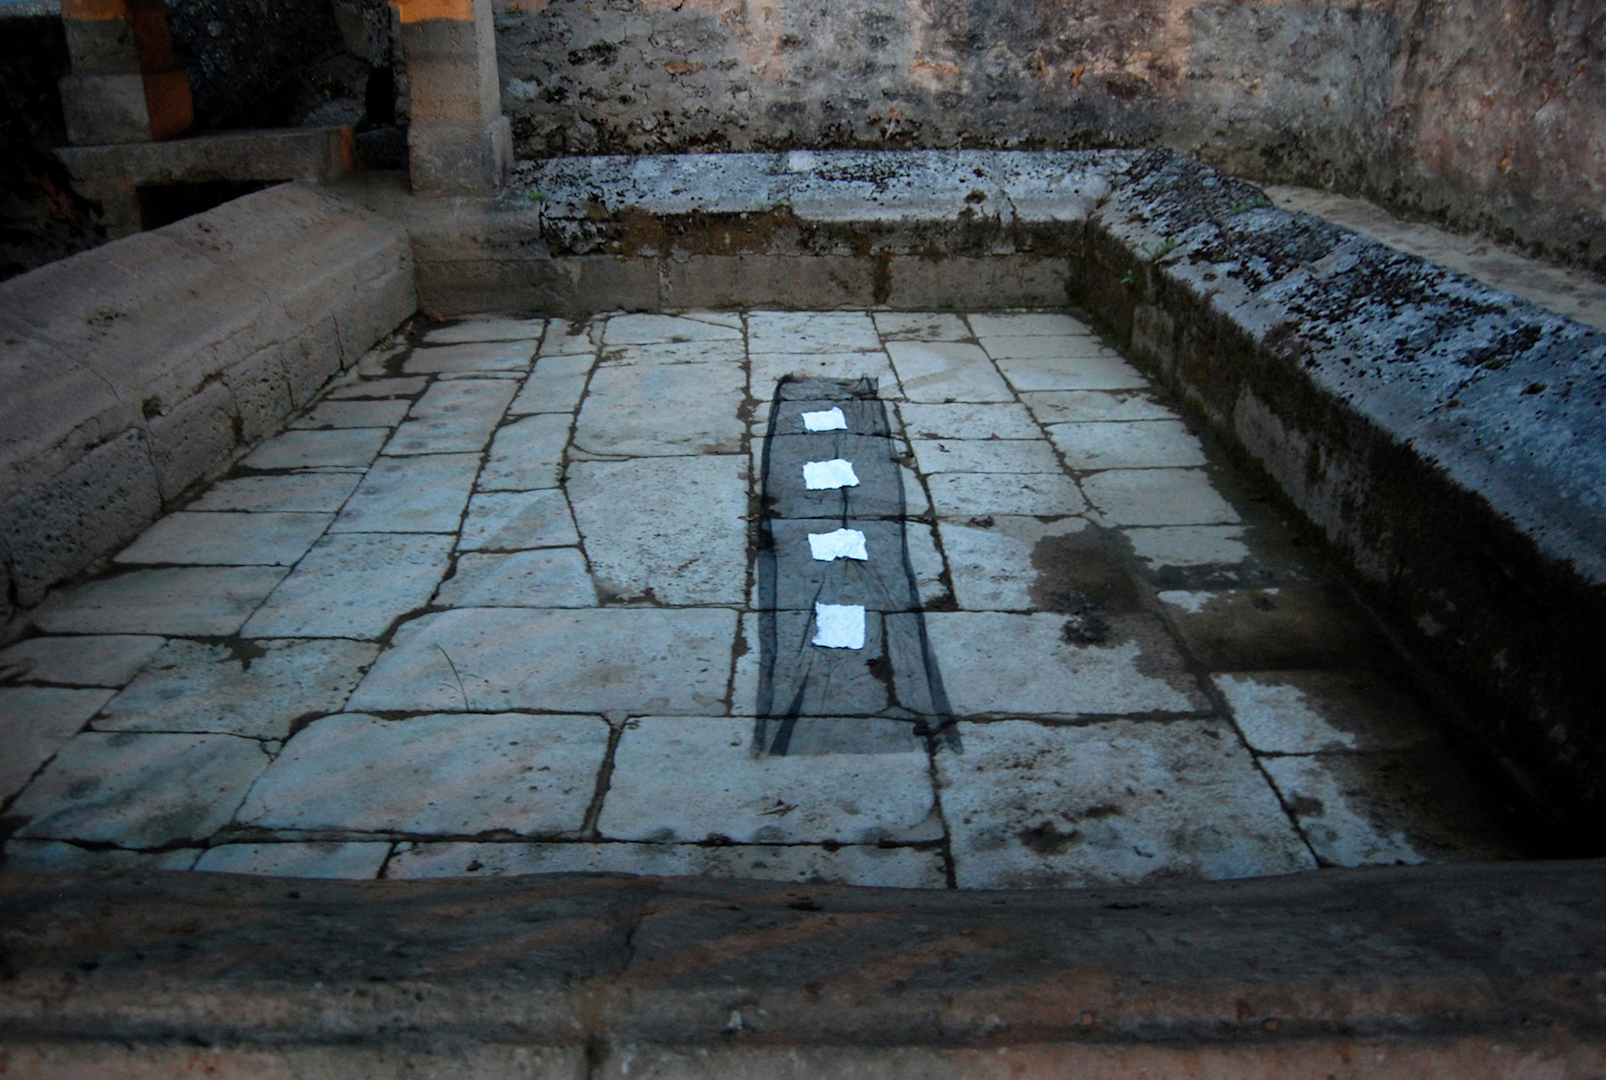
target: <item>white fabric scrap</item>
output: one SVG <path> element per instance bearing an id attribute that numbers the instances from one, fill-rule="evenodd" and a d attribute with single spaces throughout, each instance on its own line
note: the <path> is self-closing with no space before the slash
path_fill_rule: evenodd
<path id="1" fill-rule="evenodd" d="M 839 406 L 828 410 L 805 412 L 801 414 L 805 428 L 811 432 L 838 430 L 847 430 L 845 416 Z"/>
<path id="2" fill-rule="evenodd" d="M 842 528 L 832 532 L 819 534 L 809 533 L 808 537 L 812 558 L 817 561 L 833 561 L 839 558 L 846 558 L 867 561 L 866 537 L 862 531 Z"/>
<path id="3" fill-rule="evenodd" d="M 811 490 L 836 489 L 846 486 L 858 486 L 859 482 L 850 461 L 838 458 L 820 462 L 806 462 L 803 467 L 806 489 Z"/>
<path id="4" fill-rule="evenodd" d="M 812 641 L 813 645 L 831 648 L 863 649 L 865 640 L 865 608 L 860 605 L 836 605 L 815 603 L 816 634 Z"/>

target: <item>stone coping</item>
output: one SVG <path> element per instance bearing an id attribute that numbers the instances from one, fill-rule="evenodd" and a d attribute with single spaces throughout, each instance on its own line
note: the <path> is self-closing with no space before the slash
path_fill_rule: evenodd
<path id="1" fill-rule="evenodd" d="M 0 1059 L 27 1076 L 81 1075 L 92 1062 L 115 1071 L 181 1051 L 211 1075 L 276 1075 L 263 1061 L 301 1060 L 297 1075 L 351 1075 L 308 1050 L 362 1057 L 379 1049 L 418 1062 L 466 1059 L 496 1046 L 521 1049 L 526 1072 L 485 1061 L 475 1075 L 838 1076 L 1207 1075 L 1200 1062 L 1215 1060 L 1236 1076 L 1406 1076 L 1430 1059 L 1455 1076 L 1596 1075 L 1606 1060 L 1601 994 L 1606 993 L 1606 867 L 1596 862 L 1370 869 L 1162 887 L 1041 892 L 953 893 L 598 875 L 362 883 L 163 872 L 0 876 L 7 977 L 0 984 Z M 398 1063 L 367 1075 L 403 1074 Z"/>
<path id="2" fill-rule="evenodd" d="M 7 389 L 0 406 L 0 550 L 17 604 L 36 605 L 50 586 L 72 576 L 130 539 L 197 480 L 217 474 L 237 454 L 277 431 L 336 372 L 355 361 L 415 309 L 410 248 L 398 227 L 305 184 L 288 184 L 256 193 L 169 226 L 113 242 L 0 283 L 0 381 Z"/>

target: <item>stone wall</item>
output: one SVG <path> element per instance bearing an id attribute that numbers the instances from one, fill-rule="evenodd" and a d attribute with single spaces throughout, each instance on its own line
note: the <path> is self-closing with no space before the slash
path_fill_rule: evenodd
<path id="1" fill-rule="evenodd" d="M 1167 146 L 1252 179 L 1334 186 L 1606 274 L 1606 2 L 1555 0 L 1522 8 L 1485 0 L 1369 0 L 1357 5 L 1160 0 L 1102 4 L 1089 0 L 904 0 L 900 2 L 793 0 L 501 0 L 498 23 L 504 99 L 521 157 L 573 154 L 838 147 L 878 148 Z"/>
<path id="2" fill-rule="evenodd" d="M 411 251 L 404 230 L 307 186 L 294 183 L 259 192 L 170 226 L 119 240 L 0 283 L 0 384 L 7 388 L 0 400 L 0 628 L 17 608 L 33 607 L 59 582 L 72 578 L 127 542 L 198 482 L 216 476 L 240 454 L 278 430 L 331 376 L 352 362 L 415 310 Z"/>

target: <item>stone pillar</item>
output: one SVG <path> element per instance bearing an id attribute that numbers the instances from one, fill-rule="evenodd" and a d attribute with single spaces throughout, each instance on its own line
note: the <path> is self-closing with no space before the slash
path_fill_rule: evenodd
<path id="1" fill-rule="evenodd" d="M 61 9 L 73 72 L 60 80 L 61 98 L 69 141 L 77 146 L 147 142 L 170 139 L 189 130 L 193 120 L 191 92 L 186 72 L 175 68 L 165 0 L 62 0 Z"/>
<path id="2" fill-rule="evenodd" d="M 401 43 L 405 57 L 411 113 L 408 138 L 410 175 L 414 192 L 425 196 L 491 194 L 505 182 L 511 162 L 511 130 L 507 118 L 502 115 L 491 0 L 400 0 Z"/>

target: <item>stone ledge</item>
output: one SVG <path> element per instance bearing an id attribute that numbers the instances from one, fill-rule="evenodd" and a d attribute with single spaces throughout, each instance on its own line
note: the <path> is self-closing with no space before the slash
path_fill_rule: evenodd
<path id="1" fill-rule="evenodd" d="M 1570 811 L 1580 825 L 1606 812 L 1606 727 L 1600 720 L 1606 684 L 1596 645 L 1606 608 L 1606 334 L 1318 219 L 1271 208 L 1260 190 L 1178 156 L 1160 152 L 1141 159 L 1087 225 L 1087 305 L 1112 325 L 1127 348 L 1265 470 L 1369 584 L 1372 598 L 1411 639 L 1412 650 L 1454 683 L 1474 732 L 1549 801 Z"/>
<path id="2" fill-rule="evenodd" d="M 0 379 L 8 389 L 0 408 L 0 553 L 19 604 L 35 605 L 51 585 L 70 577 L 131 538 L 190 485 L 221 470 L 236 453 L 272 434 L 329 376 L 354 361 L 415 309 L 411 254 L 401 229 L 317 190 L 296 183 L 259 192 L 164 228 L 124 239 L 0 283 Z"/>
<path id="3" fill-rule="evenodd" d="M 302 1062 L 308 1076 L 337 1075 L 335 1063 L 382 1058 L 425 1060 L 484 1058 L 485 1075 L 514 1075 L 514 1048 L 536 1076 L 579 1076 L 604 1061 L 603 1075 L 903 1076 L 1060 1075 L 1102 1065 L 1110 1075 L 1198 1076 L 1201 1061 L 1266 1076 L 1406 1076 L 1429 1061 L 1462 1063 L 1455 1076 L 1515 1076 L 1542 1063 L 1556 1076 L 1594 1076 L 1605 1063 L 1606 868 L 1599 862 L 1376 868 L 1180 886 L 1032 893 L 951 893 L 590 875 L 363 884 L 175 872 L 3 876 L 0 888 L 7 977 L 0 986 L 0 1055 L 27 1075 L 66 1075 L 99 1059 L 103 1068 L 188 1054 L 224 1075 L 259 1075 L 264 1062 Z"/>

